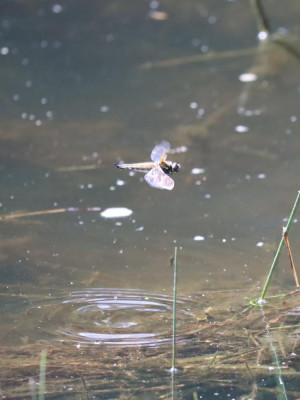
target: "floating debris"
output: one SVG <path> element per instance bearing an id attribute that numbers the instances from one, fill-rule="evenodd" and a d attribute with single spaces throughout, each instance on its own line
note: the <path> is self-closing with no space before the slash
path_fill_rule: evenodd
<path id="1" fill-rule="evenodd" d="M 125 207 L 111 207 L 113 208 L 108 208 L 103 211 L 100 215 L 104 218 L 122 218 L 130 216 L 133 212 L 133 211 Z"/>

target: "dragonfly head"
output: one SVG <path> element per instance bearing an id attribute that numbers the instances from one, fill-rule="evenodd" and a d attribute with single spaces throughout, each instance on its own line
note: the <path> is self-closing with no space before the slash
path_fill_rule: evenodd
<path id="1" fill-rule="evenodd" d="M 173 161 L 171 165 L 172 171 L 173 172 L 177 172 L 181 169 L 181 165 L 178 163 L 174 162 Z"/>

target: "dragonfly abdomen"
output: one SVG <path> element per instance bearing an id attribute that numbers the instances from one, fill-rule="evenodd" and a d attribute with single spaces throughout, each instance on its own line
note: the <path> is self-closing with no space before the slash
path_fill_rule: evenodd
<path id="1" fill-rule="evenodd" d="M 115 164 L 116 167 L 122 169 L 126 169 L 135 171 L 140 172 L 145 172 L 145 173 L 151 170 L 155 165 L 155 163 L 151 162 L 142 162 L 144 163 L 140 163 L 122 164 Z"/>

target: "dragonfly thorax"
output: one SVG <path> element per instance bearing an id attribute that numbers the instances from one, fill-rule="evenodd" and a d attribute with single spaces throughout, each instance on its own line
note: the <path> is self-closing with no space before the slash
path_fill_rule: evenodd
<path id="1" fill-rule="evenodd" d="M 174 172 L 178 172 L 180 170 L 181 166 L 179 163 L 173 162 L 164 161 L 164 162 L 160 164 L 161 167 L 164 172 L 164 173 L 168 174 L 172 174 Z"/>

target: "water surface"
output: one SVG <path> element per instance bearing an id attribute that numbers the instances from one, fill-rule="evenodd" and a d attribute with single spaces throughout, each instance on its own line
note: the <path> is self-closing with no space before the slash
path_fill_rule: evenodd
<path id="1" fill-rule="evenodd" d="M 137 397 L 149 399 L 172 395 L 170 380 L 173 270 L 169 263 L 176 244 L 178 248 L 178 336 L 181 374 L 174 391 L 179 398 L 192 398 L 194 392 L 201 398 L 250 396 L 252 386 L 268 375 L 265 370 L 242 389 L 225 367 L 220 373 L 220 383 L 225 376 L 233 383 L 223 386 L 212 379 L 216 369 L 198 379 L 197 361 L 207 369 L 220 346 L 225 353 L 236 341 L 221 343 L 218 330 L 201 338 L 201 324 L 222 323 L 228 330 L 231 318 L 243 311 L 251 298 L 259 296 L 299 186 L 299 56 L 299 2 L 290 1 L 288 10 L 278 1 L 268 11 L 272 28 L 293 50 L 270 41 L 258 42 L 255 18 L 248 2 L 235 1 L 213 2 L 86 2 L 29 2 L 3 2 L 0 23 L 1 94 L 0 163 L 0 215 L 41 212 L 1 221 L 0 257 L 3 360 L 30 366 L 23 377 L 16 374 L 11 363 L 1 384 L 3 396 L 30 396 L 27 380 L 33 376 L 37 379 L 40 351 L 47 349 L 49 359 L 48 382 L 58 399 L 68 395 L 51 386 L 57 374 L 69 392 L 80 386 L 73 398 L 81 398 L 81 389 L 99 398 Z M 148 161 L 153 145 L 164 138 L 174 147 L 187 146 L 188 152 L 171 155 L 183 168 L 174 178 L 176 187 L 170 192 L 153 189 L 144 182 L 141 174 L 130 175 L 113 167 L 114 162 Z M 297 332 L 293 330 L 300 312 L 291 301 L 291 310 L 279 307 L 287 321 L 293 315 L 292 330 L 286 340 L 287 352 L 280 353 L 280 362 L 288 364 L 297 357 Z M 294 284 L 287 256 L 283 254 L 269 294 L 294 290 Z M 291 229 L 290 238 L 296 264 L 300 261 L 297 252 L 298 223 L 296 218 Z M 116 207 L 128 210 L 126 215 L 108 216 L 103 211 Z M 71 361 L 80 366 L 91 365 L 89 370 L 64 369 Z M 299 390 L 291 377 L 290 398 Z M 102 376 L 97 375 L 96 358 L 105 370 Z M 267 387 L 277 387 L 272 372 Z M 247 327 L 235 327 L 239 339 Z M 259 313 L 260 330 L 267 329 Z M 217 55 L 208 60 L 203 57 L 211 52 Z M 277 320 L 275 305 L 270 315 Z M 275 342 L 283 343 L 279 332 Z M 75 348 L 79 358 L 71 358 Z M 274 364 L 271 355 L 265 363 Z M 211 349 L 200 346 L 206 342 Z"/>

